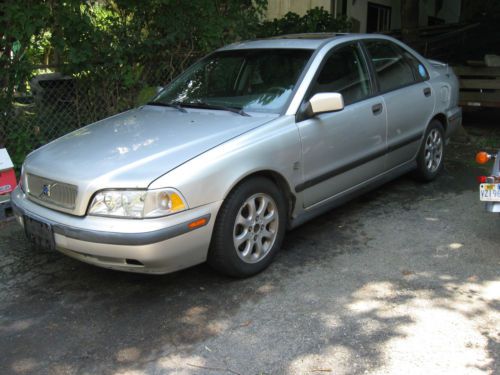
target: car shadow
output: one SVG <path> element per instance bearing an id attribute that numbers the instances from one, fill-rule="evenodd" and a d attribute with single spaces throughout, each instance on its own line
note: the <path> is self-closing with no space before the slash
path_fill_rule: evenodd
<path id="1" fill-rule="evenodd" d="M 445 326 L 450 315 L 453 324 L 466 325 L 469 320 L 499 309 L 498 301 L 485 299 L 484 292 L 498 276 L 493 263 L 488 267 L 488 259 L 498 255 L 482 249 L 481 244 L 500 239 L 493 223 L 480 224 L 472 218 L 449 209 L 456 199 L 463 199 L 476 185 L 468 180 L 471 174 L 456 158 L 435 183 L 420 184 L 405 176 L 335 210 L 325 214 L 288 233 L 283 244 L 283 250 L 269 269 L 254 277 L 242 280 L 227 278 L 202 265 L 164 276 L 153 276 L 110 271 L 81 263 L 56 253 L 29 248 L 21 231 L 10 222 L 0 233 L 0 369 L 13 374 L 99 373 L 106 374 L 132 373 L 235 374 L 287 373 L 297 374 L 321 372 L 361 374 L 392 366 L 388 352 L 416 337 L 410 328 L 425 321 L 426 307 L 434 314 L 436 321 Z M 483 363 L 467 362 L 469 357 L 453 359 L 459 364 L 477 368 L 498 369 L 498 336 L 484 328 L 479 336 L 474 331 L 472 346 L 479 345 L 487 354 Z M 478 236 L 492 232 L 494 237 L 470 239 L 456 228 L 476 228 Z M 425 360 L 421 351 L 415 350 L 415 360 Z M 425 342 L 430 337 L 424 333 L 416 341 Z"/>

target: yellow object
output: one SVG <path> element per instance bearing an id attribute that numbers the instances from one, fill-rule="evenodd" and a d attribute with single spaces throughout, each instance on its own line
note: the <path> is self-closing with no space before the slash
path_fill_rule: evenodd
<path id="1" fill-rule="evenodd" d="M 172 212 L 180 211 L 181 210 L 185 209 L 185 205 L 184 205 L 183 201 L 180 196 L 175 193 L 171 193 L 170 196 L 171 204 L 171 208 Z"/>

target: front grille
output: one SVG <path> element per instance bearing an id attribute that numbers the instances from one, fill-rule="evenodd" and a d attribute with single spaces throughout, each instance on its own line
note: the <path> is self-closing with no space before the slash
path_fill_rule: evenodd
<path id="1" fill-rule="evenodd" d="M 33 200 L 57 206 L 71 210 L 75 208 L 77 193 L 77 188 L 76 186 L 29 174 L 27 174 L 27 190 L 30 197 Z"/>

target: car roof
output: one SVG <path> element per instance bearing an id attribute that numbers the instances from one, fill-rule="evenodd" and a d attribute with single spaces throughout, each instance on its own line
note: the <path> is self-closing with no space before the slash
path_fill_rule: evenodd
<path id="1" fill-rule="evenodd" d="M 352 40 L 357 40 L 365 38 L 370 38 L 393 39 L 384 35 L 374 34 L 348 33 L 335 33 L 323 32 L 321 33 L 311 33 L 291 34 L 278 36 L 262 39 L 249 40 L 235 43 L 222 47 L 217 51 L 223 51 L 247 49 L 306 49 L 315 50 L 330 41 L 343 39 Z"/>
<path id="2" fill-rule="evenodd" d="M 237 42 L 221 48 L 219 51 L 227 50 L 250 49 L 285 48 L 296 49 L 309 49 L 313 50 L 316 49 L 328 40 L 332 40 L 352 34 L 338 33 L 304 33 L 302 34 L 291 34 L 272 37 L 263 39 L 259 39 Z"/>

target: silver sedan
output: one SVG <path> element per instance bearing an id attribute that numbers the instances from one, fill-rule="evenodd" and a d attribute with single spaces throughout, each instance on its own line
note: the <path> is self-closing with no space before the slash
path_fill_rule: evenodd
<path id="1" fill-rule="evenodd" d="M 367 191 L 412 170 L 420 180 L 431 181 L 442 171 L 446 141 L 461 123 L 457 78 L 446 64 L 428 60 L 397 40 L 384 36 L 352 34 L 339 35 L 307 34 L 238 43 L 219 49 L 193 65 L 165 88 L 148 104 L 81 128 L 36 150 L 25 159 L 20 184 L 12 195 L 15 213 L 28 238 L 40 246 L 56 249 L 69 256 L 95 265 L 125 271 L 163 274 L 205 262 L 225 274 L 240 277 L 256 274 L 268 266 L 279 249 L 286 231 Z"/>

